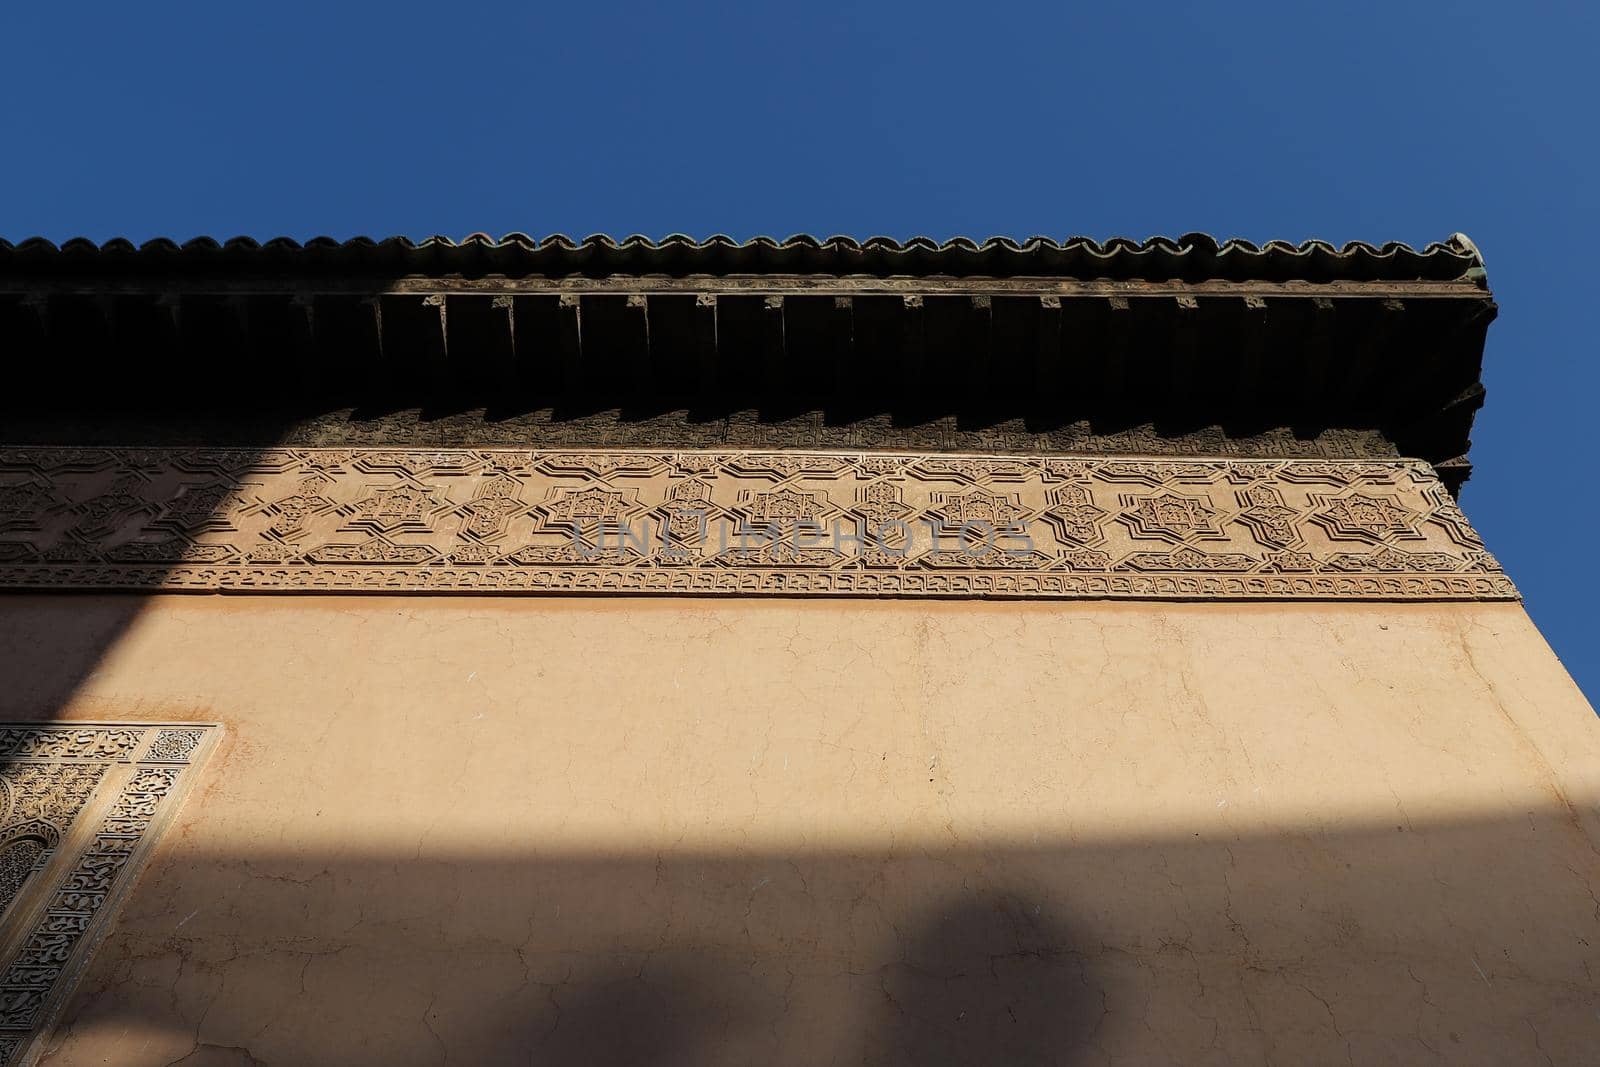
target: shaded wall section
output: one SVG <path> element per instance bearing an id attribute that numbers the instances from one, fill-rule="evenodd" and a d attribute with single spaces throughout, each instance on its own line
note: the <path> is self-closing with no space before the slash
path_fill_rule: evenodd
<path id="1" fill-rule="evenodd" d="M 826 1063 L 1583 1062 L 1600 1035 L 1600 993 L 1591 971 L 1600 939 L 1600 726 L 1517 604 L 1097 604 L 298 597 L 16 597 L 0 601 L 0 711 L 9 719 L 217 720 L 228 734 L 82 981 L 45 1063 Z M 76 674 L 134 603 L 142 610 L 87 678 Z"/>

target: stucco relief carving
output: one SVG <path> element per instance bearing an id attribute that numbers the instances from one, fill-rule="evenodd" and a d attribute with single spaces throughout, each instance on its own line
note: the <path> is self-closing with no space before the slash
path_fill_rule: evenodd
<path id="1" fill-rule="evenodd" d="M 1312 500 L 1319 507 L 1310 517 L 1333 538 L 1343 540 L 1363 540 L 1380 544 L 1395 539 L 1422 539 L 1415 526 L 1423 516 L 1388 497 L 1358 493 L 1337 497 L 1313 494 Z"/>
<path id="2" fill-rule="evenodd" d="M 1218 514 L 1208 499 L 1168 492 L 1144 496 L 1122 495 L 1122 501 L 1128 507 L 1119 518 L 1129 526 L 1135 537 L 1164 539 L 1180 544 L 1196 539 L 1226 539 L 1228 535 L 1221 527 Z"/>
<path id="3" fill-rule="evenodd" d="M 217 729 L 208 725 L 97 724 L 17 725 L 0 726 L 0 967 L 0 1066 L 27 1062 L 108 921 L 119 894 L 126 892 Z"/>
<path id="4" fill-rule="evenodd" d="M 801 453 L 338 449 L 206 450 L 0 449 L 0 586 L 198 590 L 453 591 L 1008 597 L 1503 599 L 1517 594 L 1430 468 L 1417 461 Z"/>

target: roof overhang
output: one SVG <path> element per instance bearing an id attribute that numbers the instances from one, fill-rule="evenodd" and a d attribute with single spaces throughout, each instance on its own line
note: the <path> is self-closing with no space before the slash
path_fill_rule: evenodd
<path id="1" fill-rule="evenodd" d="M 463 241 L 149 242 L 0 243 L 0 336 L 14 384 L 0 410 L 0 438 L 13 443 L 341 443 L 656 446 L 727 443 L 968 448 L 1002 441 L 1008 449 L 1295 455 L 1398 454 L 1429 460 L 1452 490 L 1465 478 L 1485 333 L 1496 311 L 1476 250 L 1462 237 L 1418 251 L 1405 246 L 1220 243 L 1202 236 L 1134 242 L 812 240 L 533 240 L 518 236 Z"/>

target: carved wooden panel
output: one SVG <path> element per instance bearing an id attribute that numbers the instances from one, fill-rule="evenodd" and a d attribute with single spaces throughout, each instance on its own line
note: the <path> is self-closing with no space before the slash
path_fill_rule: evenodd
<path id="1" fill-rule="evenodd" d="M 196 590 L 545 592 L 1103 598 L 1263 598 L 1514 599 L 1515 591 L 1428 464 L 1410 460 L 1178 459 L 833 452 L 336 449 L 217 450 L 14 448 L 0 451 L 0 586 Z"/>
<path id="2" fill-rule="evenodd" d="M 42 725 L 0 724 L 0 967 L 0 1064 L 27 1063 L 105 930 L 120 895 L 126 892 L 215 737 L 218 728 L 202 724 L 126 724 L 74 722 Z"/>

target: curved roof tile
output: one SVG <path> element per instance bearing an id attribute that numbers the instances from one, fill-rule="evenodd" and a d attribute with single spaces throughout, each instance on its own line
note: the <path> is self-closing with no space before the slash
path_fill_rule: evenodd
<path id="1" fill-rule="evenodd" d="M 1385 244 L 1269 241 L 1261 246 L 1238 238 L 1220 242 L 1206 234 L 1128 239 L 990 237 L 980 242 L 959 236 L 942 242 L 921 235 L 903 241 L 877 235 L 861 241 L 841 234 L 824 238 L 799 233 L 782 240 L 761 236 L 738 242 L 722 233 L 698 240 L 676 232 L 658 240 L 637 233 L 620 240 L 598 233 L 579 240 L 560 234 L 537 238 L 516 231 L 497 238 L 477 232 L 458 240 L 435 235 L 418 242 L 405 237 L 336 239 L 322 235 L 308 240 L 198 237 L 180 244 L 162 237 L 137 245 L 121 237 L 99 244 L 79 236 L 58 245 L 38 236 L 13 243 L 0 238 L 0 271 L 236 271 L 258 272 L 591 274 L 792 273 L 891 275 L 1048 276 L 1142 280 L 1181 279 L 1355 281 L 1453 280 L 1482 269 L 1482 259 L 1470 240 L 1460 233 L 1418 249 L 1396 241 Z"/>

